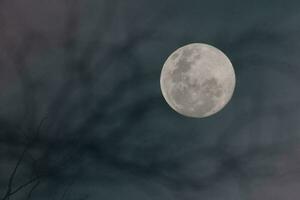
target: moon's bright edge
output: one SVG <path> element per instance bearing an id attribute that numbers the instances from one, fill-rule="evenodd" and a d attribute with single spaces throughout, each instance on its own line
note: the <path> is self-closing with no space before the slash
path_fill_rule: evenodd
<path id="1" fill-rule="evenodd" d="M 234 91 L 236 81 L 234 69 L 230 61 L 224 53 L 215 47 L 206 44 L 198 43 L 194 43 L 182 47 L 178 49 L 170 55 L 164 64 L 161 74 L 160 83 L 163 96 L 169 105 L 176 111 L 184 116 L 200 118 L 212 115 L 220 111 L 230 100 Z"/>

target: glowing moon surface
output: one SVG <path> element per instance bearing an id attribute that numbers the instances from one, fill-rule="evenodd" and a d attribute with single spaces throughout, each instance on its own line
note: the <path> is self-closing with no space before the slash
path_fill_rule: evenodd
<path id="1" fill-rule="evenodd" d="M 168 104 L 176 111 L 184 116 L 200 118 L 209 116 L 214 114 L 221 110 L 230 100 L 233 94 L 236 82 L 234 69 L 230 61 L 224 53 L 215 47 L 206 44 L 198 43 L 194 43 L 182 47 L 178 49 L 169 56 L 164 65 L 161 73 L 160 82 L 162 93 Z"/>

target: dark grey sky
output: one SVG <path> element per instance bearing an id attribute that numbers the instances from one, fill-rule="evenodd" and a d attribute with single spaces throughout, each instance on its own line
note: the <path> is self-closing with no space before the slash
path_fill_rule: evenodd
<path id="1" fill-rule="evenodd" d="M 194 1 L 94 0 L 81 1 L 77 0 L 1 0 L 0 5 L 0 198 L 7 200 L 10 193 L 33 177 L 34 181 L 11 196 L 11 199 L 94 199 L 116 200 L 121 199 L 193 200 L 198 199 L 221 200 L 233 199 L 242 200 L 279 200 L 283 199 L 298 200 L 299 193 L 299 136 L 300 125 L 299 121 L 300 41 L 300 3 L 296 1 L 249 1 L 227 0 Z M 183 45 L 195 42 L 208 43 L 221 49 L 231 60 L 236 70 L 237 86 L 231 102 L 219 114 L 203 119 L 194 119 L 183 117 L 171 110 L 162 97 L 159 84 L 160 71 L 165 60 L 171 52 Z"/>

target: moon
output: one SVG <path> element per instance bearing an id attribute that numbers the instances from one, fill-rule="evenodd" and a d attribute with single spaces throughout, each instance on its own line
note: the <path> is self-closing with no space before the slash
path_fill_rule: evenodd
<path id="1" fill-rule="evenodd" d="M 202 118 L 210 116 L 220 111 L 230 100 L 234 91 L 236 81 L 234 69 L 228 57 L 220 50 L 210 45 L 201 43 L 192 43 L 178 49 L 169 56 L 164 64 L 161 72 L 160 81 L 161 90 L 164 97 L 169 106 L 179 113 L 187 117 Z"/>

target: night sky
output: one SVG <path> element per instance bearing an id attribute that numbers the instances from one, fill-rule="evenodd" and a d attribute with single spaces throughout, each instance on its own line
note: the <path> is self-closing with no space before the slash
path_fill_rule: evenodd
<path id="1" fill-rule="evenodd" d="M 298 200 L 300 195 L 300 95 L 299 91 L 300 77 L 300 1 L 254 0 L 189 0 L 185 1 L 159 0 L 0 0 L 0 200 L 29 199 L 44 200 L 194 200 Z M 217 47 L 229 57 L 235 69 L 237 82 L 233 98 L 222 111 L 208 118 L 198 119 L 184 117 L 171 109 L 162 96 L 159 83 L 161 69 L 168 56 L 176 49 L 184 45 L 196 42 L 206 43 Z"/>

